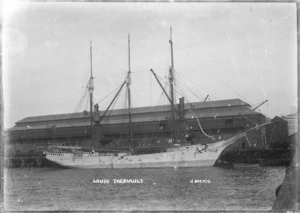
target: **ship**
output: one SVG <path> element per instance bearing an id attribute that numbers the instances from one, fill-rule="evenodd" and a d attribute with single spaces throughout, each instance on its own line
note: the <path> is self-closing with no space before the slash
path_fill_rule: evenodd
<path id="1" fill-rule="evenodd" d="M 249 132 L 256 130 L 268 124 L 257 124 L 253 127 L 241 133 L 235 135 L 225 140 L 217 140 L 212 136 L 207 135 L 202 128 L 198 118 L 196 119 L 202 132 L 205 136 L 210 137 L 212 141 L 211 143 L 204 143 L 188 144 L 178 135 L 186 135 L 186 139 L 190 136 L 184 132 L 177 132 L 186 130 L 183 128 L 176 128 L 176 108 L 174 102 L 174 70 L 173 51 L 172 28 L 170 28 L 170 38 L 169 42 L 171 47 L 171 65 L 169 71 L 169 79 L 170 93 L 168 94 L 160 82 L 153 69 L 150 70 L 156 79 L 164 93 L 170 103 L 171 119 L 171 124 L 172 130 L 168 145 L 153 147 L 131 147 L 133 139 L 131 124 L 131 93 L 130 89 L 131 81 L 130 46 L 130 35 L 128 35 L 128 72 L 125 80 L 102 116 L 100 117 L 97 103 L 94 107 L 95 109 L 94 118 L 92 113 L 93 107 L 93 93 L 94 87 L 93 83 L 92 60 L 92 45 L 90 45 L 91 71 L 88 86 L 90 97 L 90 113 L 92 132 L 92 139 L 93 141 L 94 124 L 101 126 L 101 122 L 104 117 L 124 86 L 126 85 L 128 97 L 128 111 L 129 129 L 128 150 L 120 150 L 98 149 L 94 147 L 64 146 L 49 146 L 44 152 L 46 159 L 64 167 L 73 168 L 162 168 L 170 167 L 172 168 L 189 167 L 209 167 L 214 166 L 222 152 L 229 146 L 237 141 L 241 138 L 246 137 Z"/>

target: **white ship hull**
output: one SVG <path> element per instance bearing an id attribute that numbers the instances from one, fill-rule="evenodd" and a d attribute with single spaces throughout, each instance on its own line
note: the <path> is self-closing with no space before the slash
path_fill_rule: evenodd
<path id="1" fill-rule="evenodd" d="M 201 145 L 197 145 L 183 146 L 166 150 L 166 152 L 163 152 L 151 154 L 129 155 L 120 155 L 116 156 L 112 155 L 108 156 L 104 154 L 98 153 L 86 153 L 88 152 L 80 153 L 61 153 L 45 152 L 47 159 L 60 165 L 65 167 L 78 168 L 152 168 L 171 167 L 175 168 L 182 167 L 212 167 L 222 152 L 230 143 L 224 141 L 213 143 L 214 144 L 209 144 L 207 148 Z"/>
<path id="2" fill-rule="evenodd" d="M 78 153 L 74 148 L 72 152 L 56 152 L 46 151 L 45 154 L 47 159 L 62 166 L 76 168 L 149 168 L 172 167 L 176 168 L 181 167 L 209 167 L 213 166 L 225 148 L 231 144 L 235 143 L 239 139 L 246 136 L 248 132 L 259 129 L 259 128 L 268 124 L 269 123 L 264 123 L 264 124 L 256 126 L 244 132 L 225 140 L 209 144 L 206 147 L 202 145 L 195 145 L 176 147 L 168 149 L 164 152 L 150 154 L 132 155 L 125 153 L 119 153 L 117 156 L 112 154 L 90 153 L 84 152 Z"/>

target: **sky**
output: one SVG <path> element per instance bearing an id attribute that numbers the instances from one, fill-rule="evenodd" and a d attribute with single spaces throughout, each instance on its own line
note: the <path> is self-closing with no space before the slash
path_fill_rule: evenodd
<path id="1" fill-rule="evenodd" d="M 168 71 L 171 63 L 170 56 L 170 26 L 172 26 L 172 38 L 174 45 L 174 65 L 177 89 L 176 98 L 184 96 L 186 102 L 194 102 L 203 101 L 208 94 L 210 100 L 218 100 L 239 98 L 254 107 L 266 100 L 269 101 L 257 110 L 270 118 L 297 112 L 297 40 L 296 3 L 124 3 L 82 3 L 28 2 L 9 4 L 7 0 L 3 8 L 2 58 L 3 62 L 4 128 L 9 128 L 25 117 L 75 112 L 87 109 L 87 101 L 79 102 L 86 88 L 90 71 L 90 41 L 92 41 L 94 86 L 94 103 L 99 103 L 101 109 L 105 109 L 113 97 L 113 93 L 103 100 L 109 94 L 120 86 L 125 79 L 128 68 L 128 33 L 131 39 L 132 107 L 167 104 L 167 100 L 162 94 L 162 90 L 150 72 L 151 67 L 163 81 L 167 81 Z M 125 90 L 118 99 L 113 108 L 124 108 L 126 105 Z"/>

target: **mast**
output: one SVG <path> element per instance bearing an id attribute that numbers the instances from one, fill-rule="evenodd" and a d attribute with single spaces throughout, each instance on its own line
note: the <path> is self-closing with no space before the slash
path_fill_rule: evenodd
<path id="1" fill-rule="evenodd" d="M 169 96 L 162 85 L 157 76 L 153 70 L 154 69 L 150 69 L 150 70 L 159 84 L 161 88 L 166 96 L 170 103 L 172 103 L 172 102 Z"/>
<path id="2" fill-rule="evenodd" d="M 90 41 L 90 77 L 88 89 L 89 89 L 90 97 L 90 121 L 91 129 L 91 133 L 92 143 L 93 141 L 93 108 L 92 110 L 93 106 L 93 92 L 94 88 L 93 83 L 93 77 L 92 56 L 92 41 Z"/>
<path id="3" fill-rule="evenodd" d="M 126 79 L 122 84 L 120 88 L 114 97 L 105 111 L 101 117 L 99 121 L 99 123 L 103 120 L 106 114 L 116 99 L 124 86 L 126 82 Z"/>
<path id="4" fill-rule="evenodd" d="M 267 102 L 269 101 L 267 100 L 266 100 L 253 109 L 252 110 L 254 111 L 261 106 Z"/>
<path id="5" fill-rule="evenodd" d="M 132 140 L 132 127 L 131 104 L 131 92 L 130 88 L 131 82 L 131 68 L 130 51 L 130 34 L 128 34 L 128 66 L 127 83 L 128 100 L 128 110 L 129 126 L 129 131 L 130 143 Z"/>
<path id="6" fill-rule="evenodd" d="M 172 135 L 175 143 L 176 141 L 176 128 L 175 119 L 174 102 L 174 64 L 173 49 L 172 32 L 172 27 L 170 27 L 170 38 L 169 42 L 171 47 L 171 66 L 169 70 L 169 75 L 170 93 L 171 104 L 172 114 Z"/>

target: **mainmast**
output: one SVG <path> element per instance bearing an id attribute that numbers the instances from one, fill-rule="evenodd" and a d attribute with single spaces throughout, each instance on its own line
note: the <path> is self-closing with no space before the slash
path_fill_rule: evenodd
<path id="1" fill-rule="evenodd" d="M 169 74 L 170 92 L 171 105 L 172 113 L 172 134 L 175 144 L 176 142 L 176 128 L 175 119 L 174 102 L 174 64 L 173 49 L 172 32 L 172 26 L 170 29 L 170 38 L 169 42 L 171 47 L 171 66 L 169 70 Z"/>
<path id="2" fill-rule="evenodd" d="M 92 56 L 92 41 L 90 41 L 90 77 L 88 89 L 89 89 L 90 97 L 90 119 L 91 131 L 92 141 L 93 139 L 93 92 L 94 88 L 93 83 L 93 77 Z"/>
<path id="3" fill-rule="evenodd" d="M 131 92 L 130 88 L 131 82 L 131 68 L 130 51 L 130 34 L 128 34 L 128 66 L 127 81 L 127 85 L 128 101 L 128 111 L 129 125 L 129 129 L 130 143 L 132 140 L 132 126 L 131 109 Z"/>

